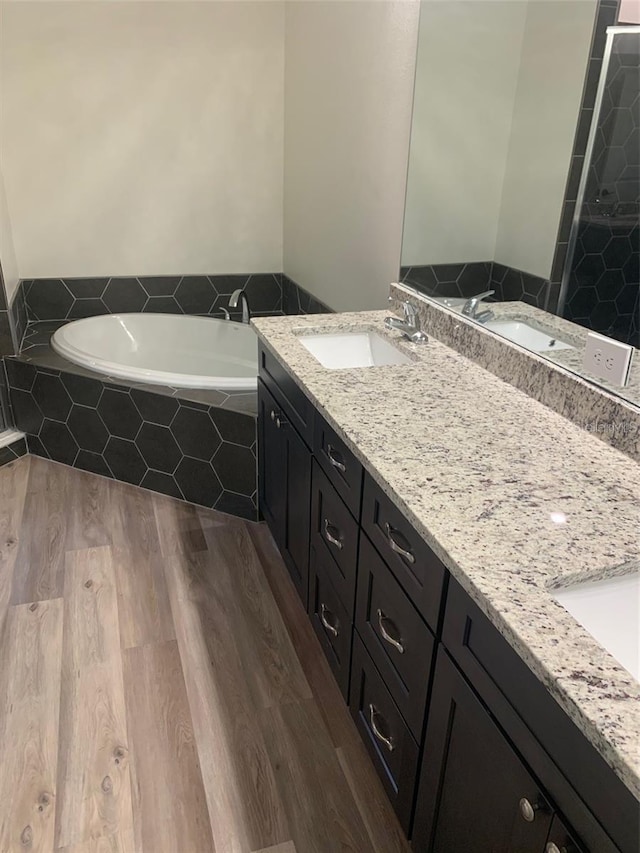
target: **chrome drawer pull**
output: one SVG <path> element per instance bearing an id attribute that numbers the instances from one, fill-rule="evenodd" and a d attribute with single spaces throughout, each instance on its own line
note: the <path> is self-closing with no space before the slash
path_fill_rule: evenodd
<path id="1" fill-rule="evenodd" d="M 375 718 L 378 714 L 373 704 L 369 703 L 370 725 L 374 735 L 377 739 L 385 745 L 389 752 L 394 752 L 395 746 L 391 737 L 386 737 L 378 728 L 375 721 Z"/>
<path id="2" fill-rule="evenodd" d="M 400 641 L 387 632 L 384 626 L 384 621 L 390 622 L 380 608 L 377 611 L 378 622 L 381 634 L 384 640 L 394 647 L 400 654 L 404 654 L 404 647 Z"/>
<path id="3" fill-rule="evenodd" d="M 277 414 L 275 419 L 276 427 L 279 429 L 284 426 L 286 426 L 287 422 L 286 418 L 281 414 Z"/>
<path id="4" fill-rule="evenodd" d="M 393 537 L 393 529 L 388 522 L 385 524 L 385 528 L 389 545 L 391 550 L 403 557 L 411 564 L 415 563 L 415 557 L 412 552 L 401 547 Z"/>
<path id="5" fill-rule="evenodd" d="M 324 603 L 321 603 L 320 608 L 320 619 L 322 624 L 334 637 L 338 637 L 339 633 L 339 623 L 336 619 L 336 625 L 331 624 L 327 619 L 326 614 L 333 616 L 332 612 L 326 607 Z"/>
<path id="6" fill-rule="evenodd" d="M 270 413 L 270 415 L 271 421 L 275 421 L 276 417 L 276 413 L 275 410 L 272 409 Z"/>
<path id="7" fill-rule="evenodd" d="M 340 538 L 338 538 L 331 533 L 330 529 L 338 531 L 329 521 L 326 517 L 324 520 L 324 533 L 327 540 L 341 551 L 343 547 L 343 543 Z M 339 531 L 338 534 L 339 537 Z"/>
<path id="8" fill-rule="evenodd" d="M 330 463 L 332 466 L 343 472 L 346 472 L 346 467 L 344 463 L 338 458 L 339 455 L 332 446 L 331 444 L 327 444 L 327 448 L 326 453 Z"/>

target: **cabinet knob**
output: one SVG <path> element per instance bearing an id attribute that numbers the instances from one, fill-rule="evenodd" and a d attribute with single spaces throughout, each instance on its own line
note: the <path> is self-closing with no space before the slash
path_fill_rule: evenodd
<path id="1" fill-rule="evenodd" d="M 520 813 L 523 819 L 528 822 L 534 822 L 536 814 L 540 807 L 537 805 L 532 805 L 530 801 L 526 798 L 521 798 L 519 802 L 519 807 Z"/>
<path id="2" fill-rule="evenodd" d="M 275 421 L 276 417 L 276 413 L 275 410 L 272 409 L 270 413 L 270 417 L 271 421 Z"/>
<path id="3" fill-rule="evenodd" d="M 561 849 L 553 842 L 549 842 L 545 848 L 545 853 L 566 853 L 566 848 Z"/>

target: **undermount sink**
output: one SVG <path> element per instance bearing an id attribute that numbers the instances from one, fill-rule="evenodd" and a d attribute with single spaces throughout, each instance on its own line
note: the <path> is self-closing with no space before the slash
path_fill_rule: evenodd
<path id="1" fill-rule="evenodd" d="M 640 681 L 640 571 L 599 581 L 586 582 L 562 589 L 553 591 L 554 598 L 630 673 Z"/>
<path id="2" fill-rule="evenodd" d="M 492 320 L 485 323 L 485 327 L 526 348 L 538 352 L 548 352 L 569 349 L 573 349 L 572 345 L 565 342 L 520 321 L 508 320 Z"/>
<path id="3" fill-rule="evenodd" d="M 338 369 L 407 364 L 412 362 L 409 358 L 381 336 L 373 332 L 350 332 L 346 333 L 324 334 L 301 336 L 298 341 L 327 369 Z"/>

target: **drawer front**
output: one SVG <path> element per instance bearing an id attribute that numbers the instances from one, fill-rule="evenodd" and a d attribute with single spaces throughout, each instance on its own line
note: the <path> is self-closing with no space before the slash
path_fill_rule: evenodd
<path id="1" fill-rule="evenodd" d="M 314 453 L 323 470 L 357 520 L 359 518 L 363 476 L 363 467 L 339 436 L 326 422 L 318 412 L 316 412 L 314 431 Z"/>
<path id="2" fill-rule="evenodd" d="M 433 663 L 435 638 L 390 571 L 366 537 L 362 534 L 360 542 L 355 623 L 358 632 L 416 740 L 421 741 L 427 695 Z"/>
<path id="3" fill-rule="evenodd" d="M 312 623 L 344 698 L 348 700 L 350 670 L 351 663 L 352 620 L 330 582 L 326 564 L 332 561 L 330 557 L 312 547 L 310 555 L 310 578 L 309 613 Z"/>
<path id="4" fill-rule="evenodd" d="M 350 710 L 360 734 L 367 748 L 404 831 L 408 834 L 410 829 L 417 778 L 419 748 L 356 631 L 353 640 L 353 651 L 350 693 Z"/>
<path id="5" fill-rule="evenodd" d="M 287 371 L 267 349 L 260 344 L 259 349 L 259 365 L 260 377 L 283 410 L 284 415 L 290 420 L 309 447 L 312 447 L 313 439 L 314 407 Z"/>
<path id="6" fill-rule="evenodd" d="M 327 566 L 331 581 L 348 612 L 352 614 L 354 609 L 358 542 L 358 526 L 343 502 L 315 460 L 313 466 L 311 530 L 311 540 L 314 547 L 330 556 Z"/>
<path id="7" fill-rule="evenodd" d="M 434 633 L 438 632 L 446 570 L 444 566 L 391 501 L 369 475 L 365 474 L 362 514 L 362 526 L 393 573 L 423 616 Z"/>

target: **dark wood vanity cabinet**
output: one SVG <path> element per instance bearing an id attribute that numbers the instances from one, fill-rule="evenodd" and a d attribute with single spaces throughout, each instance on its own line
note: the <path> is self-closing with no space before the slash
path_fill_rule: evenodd
<path id="1" fill-rule="evenodd" d="M 415 853 L 639 853 L 640 809 L 637 801 L 516 652 L 451 575 L 440 560 L 294 382 L 287 372 L 267 350 L 261 347 L 259 391 L 259 506 L 274 536 L 357 727 Z"/>

